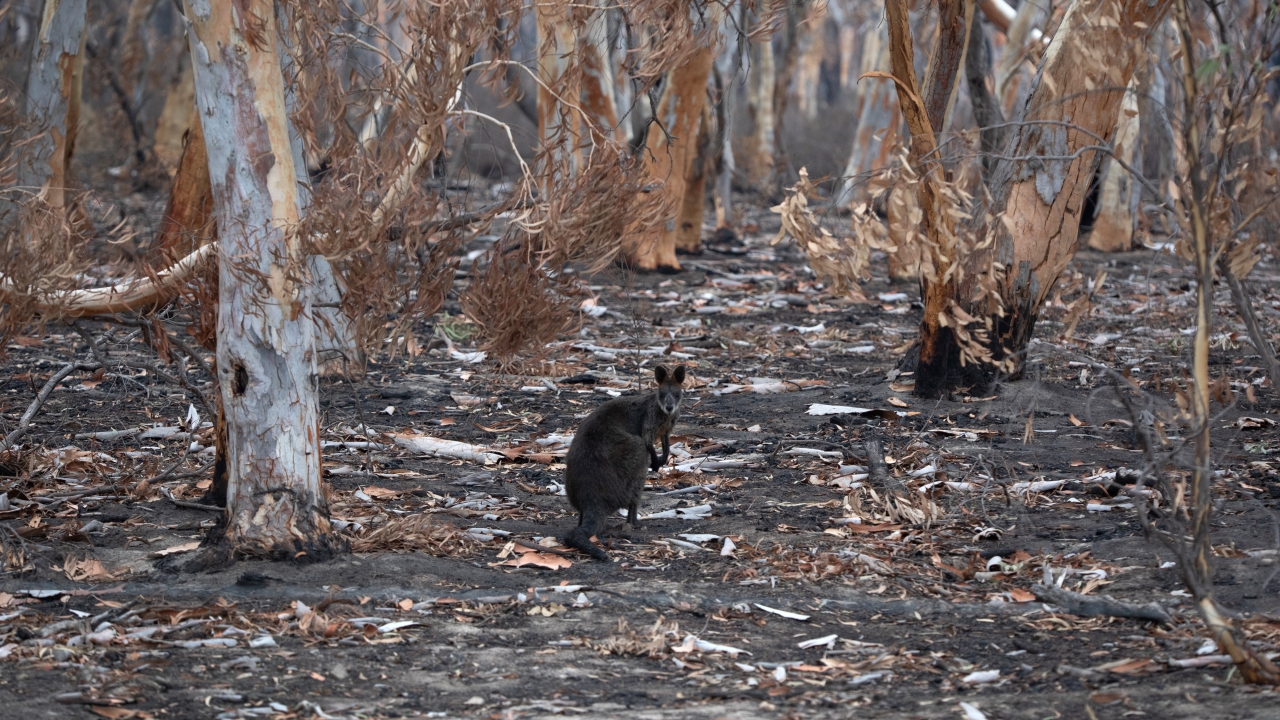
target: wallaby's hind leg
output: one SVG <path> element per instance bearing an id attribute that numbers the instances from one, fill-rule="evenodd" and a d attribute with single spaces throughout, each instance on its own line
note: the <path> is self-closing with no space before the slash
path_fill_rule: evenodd
<path id="1" fill-rule="evenodd" d="M 638 498 L 634 498 L 628 506 L 627 523 L 633 529 L 638 526 Z"/>
<path id="2" fill-rule="evenodd" d="M 597 560 L 610 561 L 608 555 L 600 548 L 591 541 L 591 537 L 598 534 L 604 526 L 604 517 L 596 509 L 588 508 L 581 513 L 579 525 L 568 533 L 562 540 L 564 544 L 588 554 Z"/>

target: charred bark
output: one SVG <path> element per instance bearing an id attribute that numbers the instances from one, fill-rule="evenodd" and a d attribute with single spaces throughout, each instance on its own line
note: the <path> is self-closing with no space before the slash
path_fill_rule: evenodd
<path id="1" fill-rule="evenodd" d="M 213 198 L 204 135 L 194 103 L 189 112 L 189 127 L 170 192 L 170 196 L 159 229 L 150 246 L 152 256 L 158 258 L 162 266 L 166 266 L 189 254 L 213 238 L 215 231 L 213 212 Z"/>
<path id="2" fill-rule="evenodd" d="M 1125 91 L 1139 63 L 1144 61 L 1147 44 L 1169 8 L 1170 0 L 1076 0 L 1069 8 L 1045 56 L 1019 125 L 1013 128 L 990 177 L 992 204 L 966 231 L 986 240 L 991 250 L 972 255 L 962 283 L 945 273 L 955 253 L 948 250 L 945 234 L 927 182 L 921 183 L 921 205 L 939 252 L 935 254 L 936 277 L 950 280 L 926 282 L 915 393 L 934 397 L 964 386 L 986 390 L 1000 375 L 1015 379 L 1021 376 L 1024 357 L 1041 306 L 1057 278 L 1076 251 L 1084 196 L 1114 133 Z M 991 361 L 962 363 L 965 354 L 956 338 L 956 307 L 986 331 L 978 342 Z M 974 302 L 977 281 L 984 272 L 993 280 L 1000 303 Z M 901 78 L 910 44 L 894 45 L 894 73 Z M 913 157 L 924 157 L 931 146 L 920 147 L 910 113 Z M 905 10 L 895 22 L 890 12 L 890 34 L 905 32 Z"/>
<path id="3" fill-rule="evenodd" d="M 702 225 L 705 209 L 707 171 L 710 164 L 711 138 L 711 115 L 704 103 L 694 150 L 694 156 L 689 166 L 685 181 L 686 186 L 679 218 L 679 227 L 676 239 L 676 251 L 682 253 L 695 255 L 702 253 L 701 240 Z"/>
<path id="4" fill-rule="evenodd" d="M 938 30 L 922 89 L 922 97 L 930 124 L 935 135 L 941 135 L 946 130 L 959 85 L 960 70 L 965 64 L 965 58 L 968 46 L 968 26 L 972 24 L 974 4 L 963 0 L 938 0 Z"/>

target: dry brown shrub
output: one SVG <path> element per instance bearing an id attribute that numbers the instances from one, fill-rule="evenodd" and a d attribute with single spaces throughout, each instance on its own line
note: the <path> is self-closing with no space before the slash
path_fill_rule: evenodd
<path id="1" fill-rule="evenodd" d="M 547 345 L 572 327 L 578 321 L 577 304 L 565 291 L 572 288 L 562 280 L 550 276 L 542 265 L 529 260 L 529 252 L 523 249 L 505 252 L 498 242 L 488 255 L 488 262 L 461 297 L 462 309 L 479 328 L 483 337 L 482 349 L 501 365 L 510 369 L 517 363 L 522 352 L 531 351 L 536 361 Z"/>
<path id="2" fill-rule="evenodd" d="M 938 524 L 945 518 L 946 512 L 927 496 L 917 493 L 911 493 L 906 496 L 888 492 L 879 495 L 873 488 L 863 487 L 846 496 L 845 504 L 850 515 L 866 519 L 875 523 L 903 523 L 925 528 Z"/>
<path id="3" fill-rule="evenodd" d="M 583 641 L 586 646 L 603 654 L 631 657 L 665 658 L 668 653 L 668 638 L 679 636 L 679 627 L 677 623 L 659 618 L 645 633 L 638 632 L 630 628 L 626 619 L 620 619 L 617 624 L 614 633 L 601 639 L 584 638 Z"/>
<path id="4" fill-rule="evenodd" d="M 358 553 L 422 551 L 440 557 L 451 557 L 468 556 L 474 553 L 480 543 L 452 524 L 440 521 L 427 512 L 411 515 L 390 517 L 382 524 L 366 531 L 351 541 L 351 550 Z"/>
<path id="5" fill-rule="evenodd" d="M 0 241 L 0 275 L 4 276 L 7 293 L 0 321 L 0 330 L 6 339 L 39 316 L 39 306 L 47 304 L 57 305 L 61 294 L 84 286 L 90 259 L 85 251 L 85 240 L 76 233 L 67 220 L 67 214 L 51 207 L 37 197 L 24 203 L 16 213 L 16 220 Z"/>

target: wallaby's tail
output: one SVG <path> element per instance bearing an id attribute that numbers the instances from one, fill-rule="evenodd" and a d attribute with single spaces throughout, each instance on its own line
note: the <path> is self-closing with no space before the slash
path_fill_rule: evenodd
<path id="1" fill-rule="evenodd" d="M 562 540 L 564 544 L 588 554 L 597 560 L 610 561 L 608 555 L 599 547 L 591 541 L 591 537 L 599 532 L 604 524 L 604 518 L 589 509 L 581 515 L 579 525 L 567 534 Z"/>
<path id="2" fill-rule="evenodd" d="M 561 540 L 565 545 L 574 548 L 590 555 L 597 560 L 610 561 L 609 557 L 601 548 L 591 541 L 591 533 L 580 526 L 571 531 Z"/>

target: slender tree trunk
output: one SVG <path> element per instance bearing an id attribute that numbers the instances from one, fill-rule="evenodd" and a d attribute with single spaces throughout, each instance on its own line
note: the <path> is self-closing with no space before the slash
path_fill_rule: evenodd
<path id="1" fill-rule="evenodd" d="M 734 224 L 732 193 L 734 173 L 737 167 L 733 144 L 742 68 L 739 51 L 741 35 L 731 16 L 727 16 L 721 27 L 725 45 L 715 62 L 713 68 L 718 100 L 715 110 L 716 135 L 714 204 L 717 230 L 726 229 L 731 230 Z M 744 5 L 740 10 L 740 23 L 745 24 L 748 8 Z"/>
<path id="2" fill-rule="evenodd" d="M 20 159 L 16 172 L 16 184 L 20 190 L 39 195 L 50 208 L 63 213 L 66 209 L 65 191 L 70 179 L 70 165 L 78 129 L 84 52 L 86 0 L 46 0 L 39 32 L 33 45 L 34 50 L 27 81 L 27 116 L 39 135 L 31 141 Z"/>
<path id="3" fill-rule="evenodd" d="M 1040 31 L 1049 15 L 1052 4 L 1038 0 L 1022 2 L 1007 31 L 1004 49 L 996 69 L 995 93 L 1001 104 L 1002 111 L 1006 117 L 1016 116 L 1026 98 L 1034 75 L 1027 57 L 1037 55 L 1040 48 L 1031 43 L 1042 43 Z"/>
<path id="4" fill-rule="evenodd" d="M 839 73 L 839 86 L 842 93 L 855 87 L 858 77 L 860 55 L 858 51 L 859 45 L 859 28 L 856 14 L 852 16 L 844 12 L 833 13 L 833 17 L 837 20 L 838 34 Z M 864 31 L 870 29 L 864 24 Z"/>
<path id="5" fill-rule="evenodd" d="M 400 5 L 389 0 L 375 0 L 377 8 L 377 23 L 379 32 L 374 34 L 373 43 L 397 64 L 401 62 L 401 50 L 404 46 L 405 35 L 402 20 L 394 13 Z M 377 141 L 384 130 L 391 110 L 384 93 L 380 93 L 375 97 L 357 139 L 366 151 L 372 152 L 376 147 Z"/>
<path id="6" fill-rule="evenodd" d="M 702 227 L 705 208 L 707 169 L 710 161 L 711 137 L 711 115 L 704 102 L 695 145 L 694 155 L 686 175 L 684 196 L 680 213 L 676 244 L 677 251 L 695 255 L 702 253 L 701 240 Z"/>
<path id="7" fill-rule="evenodd" d="M 181 65 L 170 83 L 163 108 L 160 115 L 154 135 L 153 152 L 172 176 L 176 173 L 185 149 L 187 132 L 199 124 L 198 118 L 193 114 L 194 102 L 194 79 L 189 57 L 184 56 L 174 60 Z"/>
<path id="8" fill-rule="evenodd" d="M 941 136 L 947 129 L 960 84 L 961 73 L 968 47 L 969 27 L 973 22 L 975 3 L 962 0 L 938 0 L 938 30 L 922 89 L 922 95 L 929 120 L 935 134 Z"/>
<path id="9" fill-rule="evenodd" d="M 722 68 L 723 53 L 713 68 L 713 75 L 718 93 L 719 101 L 715 108 L 715 136 L 712 140 L 713 144 L 711 169 L 715 174 L 713 198 L 717 230 L 732 228 L 733 222 L 732 185 L 735 162 L 732 146 L 732 132 L 737 83 L 733 75 Z"/>
<path id="10" fill-rule="evenodd" d="M 817 117 L 820 107 L 819 88 L 821 80 L 822 63 L 826 52 L 826 29 L 827 8 L 826 4 L 819 4 L 811 9 L 806 23 L 799 32 L 798 45 L 799 61 L 796 78 L 796 89 L 800 114 L 806 121 L 812 121 Z"/>
<path id="11" fill-rule="evenodd" d="M 321 491 L 315 337 L 307 290 L 298 283 L 307 275 L 299 241 L 291 235 L 298 220 L 298 201 L 273 6 L 265 0 L 213 0 L 188 6 L 197 103 L 206 142 L 215 215 L 221 241 L 220 260 L 217 368 L 226 420 L 228 488 L 224 548 L 234 553 L 285 559 L 322 559 L 339 549 L 340 543 L 331 533 L 326 501 Z"/>
<path id="12" fill-rule="evenodd" d="M 547 161 L 558 171 L 562 169 L 571 176 L 576 175 L 580 164 L 576 150 L 581 135 L 580 118 L 571 108 L 563 107 L 557 98 L 556 92 L 568 99 L 577 100 L 582 86 L 577 82 L 562 81 L 576 55 L 577 41 L 569 21 L 569 8 L 567 4 L 552 2 L 541 2 L 534 5 L 538 34 L 537 72 L 540 80 L 538 94 L 538 134 L 540 147 L 552 149 Z M 555 179 L 549 177 L 548 182 L 554 185 Z"/>
<path id="13" fill-rule="evenodd" d="M 971 260 L 982 264 L 968 269 L 962 282 L 944 272 L 957 253 L 945 243 L 937 243 L 942 254 L 934 253 L 938 280 L 925 282 L 925 306 L 916 379 L 916 393 L 934 397 L 954 388 L 988 386 L 1001 371 L 1016 379 L 1040 308 L 1058 276 L 1076 251 L 1081 209 L 1101 153 L 1088 149 L 1113 136 L 1126 88 L 1139 63 L 1145 60 L 1146 45 L 1169 7 L 1171 0 L 1074 0 L 1042 61 L 1040 76 L 1027 101 L 1021 124 L 1012 131 L 991 176 L 992 222 L 980 216 L 973 228 L 979 237 L 985 235 L 992 254 L 974 253 Z M 976 321 L 985 336 L 963 348 L 952 325 Z M 976 284 L 985 272 L 994 274 L 996 305 L 989 296 L 979 303 L 972 301 Z M 921 204 L 928 225 L 946 218 L 922 194 Z M 900 55 L 911 47 L 894 44 L 894 74 L 900 76 Z M 911 115 L 913 157 L 926 157 L 931 147 L 918 148 Z M 962 363 L 967 354 L 973 358 L 975 349 L 990 356 L 990 361 Z"/>
<path id="14" fill-rule="evenodd" d="M 1100 188 L 1098 192 L 1097 214 L 1087 242 L 1091 248 L 1107 252 L 1122 252 L 1132 249 L 1140 194 L 1139 184 L 1128 170 L 1107 156 L 1103 158 L 1100 173 Z M 1137 94 L 1138 82 L 1134 77 L 1124 97 L 1118 123 L 1112 142 L 1114 154 L 1131 168 L 1140 167 L 1138 161 L 1140 118 Z"/>
<path id="15" fill-rule="evenodd" d="M 773 80 L 772 102 L 773 106 L 771 114 L 773 125 L 772 131 L 773 145 L 767 149 L 772 153 L 773 177 L 774 183 L 773 192 L 780 195 L 782 186 L 790 174 L 790 167 L 786 145 L 786 131 L 784 127 L 791 96 L 791 87 L 796 77 L 799 62 L 801 27 L 809 11 L 808 3 L 803 0 L 788 0 L 784 31 L 780 34 L 782 45 L 781 61 L 776 63 Z"/>
<path id="16" fill-rule="evenodd" d="M 993 155 L 1002 148 L 1006 132 L 1004 115 L 994 93 L 990 44 L 981 16 L 975 15 L 970 27 L 969 48 L 965 57 L 965 70 L 975 121 L 980 129 L 980 139 L 984 183 L 990 184 L 990 171 L 995 162 Z"/>
<path id="17" fill-rule="evenodd" d="M 839 206 L 865 201 L 868 195 L 865 189 L 871 174 L 886 167 L 891 154 L 897 143 L 898 128 L 901 122 L 897 94 L 890 83 L 865 78 L 859 84 L 856 118 L 856 128 L 850 156 L 845 168 L 841 190 L 836 201 Z M 865 37 L 860 77 L 869 72 L 889 72 L 891 68 L 887 30 L 883 22 Z"/>
<path id="18" fill-rule="evenodd" d="M 582 108 L 598 122 L 600 131 L 610 138 L 621 141 L 626 141 L 626 134 L 621 125 L 615 89 L 616 85 L 608 39 L 608 9 L 602 0 L 596 0 L 600 9 L 596 10 L 588 22 L 585 35 L 577 44 L 582 56 L 583 71 L 582 80 Z"/>
<path id="19" fill-rule="evenodd" d="M 772 38 L 766 38 L 758 42 L 751 43 L 752 59 L 748 75 L 748 114 L 752 122 L 753 130 L 747 148 L 745 163 L 751 185 L 757 188 L 765 188 L 771 185 L 774 164 L 772 154 L 775 147 L 775 121 L 773 96 L 776 84 L 776 69 Z"/>
<path id="20" fill-rule="evenodd" d="M 630 263 L 639 269 L 676 271 L 681 268 L 675 252 L 679 219 L 677 215 L 683 207 L 690 165 L 695 157 L 698 128 L 706 98 L 706 87 L 715 52 L 714 47 L 706 47 L 699 50 L 688 63 L 670 72 L 662 94 L 654 124 L 647 130 L 643 157 L 650 180 L 661 183 L 662 200 L 670 210 L 669 219 L 654 236 L 641 236 L 628 240 L 627 255 Z"/>
<path id="21" fill-rule="evenodd" d="M 1280 669 L 1243 642 L 1233 624 L 1222 616 L 1212 592 L 1213 578 L 1212 563 L 1211 522 L 1213 512 L 1210 395 L 1209 350 L 1213 319 L 1214 253 L 1212 210 L 1217 206 L 1218 187 L 1208 179 L 1202 160 L 1205 150 L 1200 134 L 1197 105 L 1200 100 L 1191 17 L 1185 0 L 1173 0 L 1182 54 L 1181 63 L 1184 109 L 1181 135 L 1186 149 L 1187 179 L 1192 193 L 1186 204 L 1197 280 L 1196 331 L 1192 351 L 1194 384 L 1192 402 L 1195 435 L 1193 440 L 1194 458 L 1190 493 L 1191 505 L 1193 566 L 1180 568 L 1203 619 L 1219 648 L 1230 656 L 1246 682 L 1267 685 L 1280 684 Z"/>

